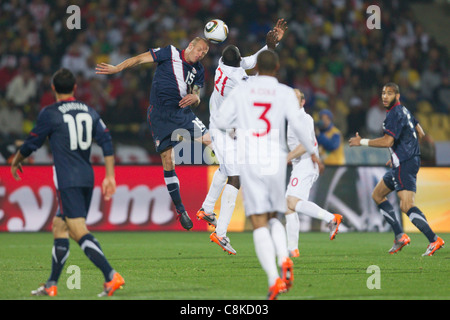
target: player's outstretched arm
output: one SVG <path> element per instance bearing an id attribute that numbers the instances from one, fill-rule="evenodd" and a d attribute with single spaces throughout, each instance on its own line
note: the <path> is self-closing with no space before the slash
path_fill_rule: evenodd
<path id="1" fill-rule="evenodd" d="M 350 147 L 359 146 L 367 146 L 379 148 L 385 148 L 392 147 L 394 143 L 394 138 L 386 133 L 383 137 L 376 138 L 374 139 L 363 139 L 360 137 L 358 132 L 357 132 L 355 137 L 350 138 L 349 141 L 349 145 Z"/>
<path id="2" fill-rule="evenodd" d="M 114 156 L 112 155 L 110 156 L 105 156 L 104 161 L 105 159 L 105 168 L 106 172 L 105 177 L 102 183 L 102 191 L 105 200 L 109 201 L 114 193 L 115 193 L 116 189 L 116 184 L 114 170 Z"/>
<path id="3" fill-rule="evenodd" d="M 154 62 L 153 57 L 150 52 L 146 52 L 133 57 L 132 57 L 115 66 L 110 64 L 104 63 L 97 64 L 95 69 L 97 74 L 103 74 L 107 75 L 110 74 L 114 74 L 122 71 L 125 69 L 133 67 L 141 64 Z"/>

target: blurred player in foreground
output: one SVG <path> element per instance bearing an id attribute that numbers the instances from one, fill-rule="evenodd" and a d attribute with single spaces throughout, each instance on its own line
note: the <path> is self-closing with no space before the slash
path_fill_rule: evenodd
<path id="1" fill-rule="evenodd" d="M 265 50 L 257 56 L 257 67 L 258 75 L 250 81 L 241 84 L 234 89 L 224 101 L 221 106 L 220 115 L 216 124 L 218 128 L 223 130 L 236 129 L 236 135 L 241 166 L 240 175 L 244 196 L 245 211 L 253 226 L 253 237 L 256 254 L 267 276 L 269 289 L 267 298 L 271 300 L 276 299 L 279 294 L 288 290 L 293 285 L 293 262 L 288 256 L 286 234 L 283 224 L 277 219 L 270 219 L 279 212 L 286 212 L 285 189 L 287 158 L 285 128 L 285 123 L 288 119 L 297 124 L 292 128 L 311 157 L 312 161 L 318 163 L 313 146 L 301 123 L 304 119 L 299 112 L 297 99 L 292 88 L 279 83 L 275 76 L 279 68 L 278 54 L 270 50 Z M 277 268 L 281 267 L 281 277 Z"/>
<path id="2" fill-rule="evenodd" d="M 266 35 L 266 45 L 260 50 L 251 56 L 241 57 L 239 50 L 236 46 L 232 45 L 227 46 L 222 52 L 222 56 L 219 60 L 219 64 L 215 72 L 215 85 L 210 101 L 210 132 L 214 151 L 220 165 L 219 169 L 215 173 L 212 180 L 210 188 L 201 208 L 197 213 L 197 217 L 216 227 L 216 229 L 210 236 L 211 241 L 217 243 L 222 249 L 230 254 L 236 254 L 235 249 L 230 245 L 230 240 L 227 236 L 227 229 L 231 219 L 235 206 L 237 196 L 240 188 L 239 171 L 239 165 L 237 162 L 237 145 L 236 140 L 226 133 L 216 128 L 216 119 L 220 114 L 220 107 L 224 99 L 226 98 L 233 88 L 249 78 L 245 70 L 253 69 L 255 67 L 258 54 L 263 51 L 268 49 L 275 49 L 277 43 L 282 39 L 287 28 L 287 24 L 283 19 L 279 19 L 275 27 Z M 223 189 L 221 204 L 220 215 L 218 219 L 215 218 L 214 207 L 217 200 Z"/>
<path id="3" fill-rule="evenodd" d="M 339 226 L 342 221 L 342 215 L 337 214 L 333 214 L 323 209 L 316 204 L 308 200 L 311 188 L 318 177 L 320 172 L 323 168 L 323 163 L 316 167 L 310 159 L 310 156 L 292 130 L 290 122 L 288 123 L 287 140 L 288 146 L 291 151 L 288 155 L 288 161 L 292 161 L 293 167 L 291 174 L 290 181 L 286 191 L 286 197 L 288 209 L 286 213 L 286 228 L 288 243 L 288 248 L 290 256 L 295 257 L 299 257 L 298 243 L 300 227 L 298 213 L 302 213 L 311 217 L 325 221 L 330 229 L 330 240 L 333 240 L 336 236 Z M 302 122 L 310 133 L 309 138 L 313 144 L 316 156 L 319 157 L 318 144 L 315 135 L 313 118 L 304 111 L 304 105 L 306 101 L 303 93 L 299 89 L 294 89 L 300 107 L 300 111 L 307 120 Z"/>
<path id="4" fill-rule="evenodd" d="M 416 182 L 417 174 L 420 168 L 420 156 L 419 141 L 425 134 L 421 126 L 409 111 L 400 101 L 400 91 L 398 85 L 394 83 L 387 83 L 382 90 L 382 102 L 387 112 L 385 120 L 383 124 L 384 136 L 376 139 L 362 139 L 358 133 L 348 141 L 350 146 L 364 146 L 382 148 L 389 148 L 391 155 L 391 170 L 387 172 L 374 189 L 372 196 L 385 219 L 391 226 L 395 235 L 394 245 L 388 252 L 394 254 L 410 243 L 410 239 L 403 231 L 401 223 L 397 219 L 393 207 L 386 198 L 394 189 L 400 199 L 400 208 L 409 218 L 414 225 L 426 236 L 430 243 L 422 256 L 430 256 L 444 246 L 444 241 L 433 232 L 421 210 L 415 206 L 414 201 L 416 190 Z"/>
<path id="5" fill-rule="evenodd" d="M 89 232 L 86 226 L 86 218 L 88 213 L 94 185 L 94 176 L 92 167 L 90 163 L 90 154 L 93 137 L 102 148 L 104 156 L 106 173 L 102 185 L 102 190 L 105 200 L 110 200 L 116 189 L 113 147 L 110 134 L 97 112 L 83 102 L 75 100 L 74 95 L 76 84 L 74 75 L 68 69 L 60 69 L 54 75 L 52 81 L 52 89 L 56 97 L 57 102 L 42 109 L 38 117 L 36 124 L 23 144 L 16 154 L 11 165 L 11 173 L 16 180 L 21 180 L 18 171 L 22 172 L 22 162 L 34 151 L 41 147 L 48 136 L 54 160 L 54 178 L 59 207 L 52 226 L 54 241 L 52 252 L 52 268 L 50 276 L 45 284 L 32 292 L 32 295 L 39 295 L 57 296 L 57 283 L 65 263 L 69 255 L 69 236 L 77 242 L 86 255 L 102 272 L 105 278 L 104 289 L 98 296 L 110 296 L 125 283 L 121 275 L 111 267 L 95 237 Z"/>
<path id="6" fill-rule="evenodd" d="M 96 73 L 108 75 L 117 73 L 128 68 L 147 63 L 156 63 L 157 67 L 154 75 L 150 93 L 150 103 L 147 114 L 147 119 L 157 151 L 161 156 L 164 173 L 164 179 L 169 193 L 177 211 L 177 216 L 183 228 L 190 230 L 193 224 L 182 202 L 179 181 L 175 171 L 175 157 L 173 148 L 181 141 L 180 137 L 185 138 L 186 134 L 190 134 L 190 139 L 200 142 L 208 146 L 211 142 L 209 132 L 201 121 L 196 117 L 190 108 L 200 105 L 200 89 L 204 84 L 204 68 L 200 62 L 209 51 L 209 42 L 205 39 L 196 36 L 189 44 L 187 48 L 181 50 L 171 45 L 161 48 L 154 48 L 146 52 L 130 58 L 115 66 L 105 63 L 97 64 Z"/>

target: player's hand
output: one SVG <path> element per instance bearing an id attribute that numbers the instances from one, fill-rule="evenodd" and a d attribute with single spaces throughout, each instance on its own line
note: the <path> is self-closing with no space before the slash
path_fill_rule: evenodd
<path id="1" fill-rule="evenodd" d="M 200 102 L 200 98 L 195 94 L 188 94 L 180 100 L 179 105 L 180 108 L 184 108 L 190 106 L 190 105 L 194 105 L 196 106 Z"/>
<path id="2" fill-rule="evenodd" d="M 276 47 L 277 42 L 277 38 L 278 36 L 276 31 L 275 30 L 271 30 L 267 33 L 266 38 L 266 44 L 268 48 L 274 50 Z"/>
<path id="3" fill-rule="evenodd" d="M 361 146 L 360 141 L 361 141 L 361 137 L 360 137 L 358 132 L 357 132 L 355 137 L 350 138 L 349 141 L 349 145 L 350 147 L 357 146 Z"/>
<path id="4" fill-rule="evenodd" d="M 287 22 L 283 19 L 279 19 L 276 24 L 274 28 L 274 29 L 277 33 L 278 39 L 277 37 L 277 42 L 281 41 L 284 35 L 286 30 L 288 29 Z"/>
<path id="5" fill-rule="evenodd" d="M 313 160 L 314 165 L 317 165 L 319 169 L 319 174 L 322 174 L 324 170 L 325 167 L 321 160 L 316 154 L 312 154 L 311 157 L 312 162 Z"/>
<path id="6" fill-rule="evenodd" d="M 12 175 L 16 181 L 20 181 L 21 179 L 21 177 L 19 176 L 17 171 L 21 171 L 19 172 L 23 173 L 22 165 L 23 164 L 19 163 L 16 165 L 12 164 L 11 167 L 11 171 Z"/>
<path id="7" fill-rule="evenodd" d="M 119 68 L 113 65 L 112 65 L 105 63 L 99 63 L 101 64 L 97 64 L 96 69 L 95 67 L 96 74 L 103 74 L 107 75 L 110 74 L 114 74 L 120 72 Z"/>
<path id="8" fill-rule="evenodd" d="M 386 166 L 391 167 L 392 167 L 392 160 L 391 159 L 387 161 Z"/>
<path id="9" fill-rule="evenodd" d="M 116 189 L 116 182 L 114 177 L 105 177 L 102 183 L 102 194 L 104 195 L 104 199 L 108 202 L 111 198 L 114 193 L 115 195 Z"/>

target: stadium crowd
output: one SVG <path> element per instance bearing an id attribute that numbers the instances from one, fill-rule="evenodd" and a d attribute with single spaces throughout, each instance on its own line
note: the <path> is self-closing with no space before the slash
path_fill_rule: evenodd
<path id="1" fill-rule="evenodd" d="M 414 113 L 424 101 L 437 113 L 450 113 L 450 98 L 449 69 L 447 52 L 433 37 L 428 34 L 414 16 L 407 1 L 321 0 L 298 1 L 204 0 L 161 0 L 157 1 L 137 0 L 77 0 L 71 2 L 81 9 L 81 29 L 69 29 L 65 23 L 71 14 L 66 12 L 68 4 L 61 0 L 11 0 L 0 4 L 0 135 L 1 153 L 8 154 L 7 147 L 17 139 L 23 139 L 32 127 L 40 109 L 54 101 L 50 86 L 51 76 L 60 67 L 70 68 L 77 76 L 76 97 L 95 108 L 110 128 L 114 141 L 144 146 L 150 154 L 155 152 L 146 122 L 146 112 L 155 65 L 135 68 L 114 76 L 95 75 L 96 63 L 103 62 L 117 64 L 129 57 L 146 51 L 150 48 L 172 44 L 184 49 L 192 38 L 203 33 L 204 24 L 210 19 L 219 18 L 225 21 L 230 29 L 227 41 L 220 45 L 211 45 L 209 53 L 202 61 L 206 71 L 205 86 L 202 90 L 202 102 L 194 112 L 207 125 L 209 121 L 208 100 L 213 88 L 213 75 L 221 52 L 226 45 L 234 44 L 239 47 L 243 56 L 252 54 L 264 46 L 266 34 L 280 17 L 288 21 L 289 32 L 277 48 L 281 62 L 280 81 L 293 87 L 300 88 L 306 97 L 306 111 L 316 115 L 323 109 L 330 109 L 334 116 L 334 122 L 346 138 L 358 131 L 368 137 L 380 135 L 385 112 L 379 102 L 381 85 L 392 80 L 400 85 L 403 103 Z M 381 9 L 381 28 L 371 30 L 366 27 L 368 2 L 378 4 Z"/>

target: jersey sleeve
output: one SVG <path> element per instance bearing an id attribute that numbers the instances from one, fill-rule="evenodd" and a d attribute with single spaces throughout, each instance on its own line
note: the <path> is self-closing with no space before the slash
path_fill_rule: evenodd
<path id="1" fill-rule="evenodd" d="M 109 156 L 114 154 L 113 146 L 112 142 L 112 138 L 110 134 L 109 130 L 104 123 L 100 117 L 96 123 L 94 137 L 98 144 L 102 149 L 104 157 L 105 156 Z"/>
<path id="2" fill-rule="evenodd" d="M 171 59 L 172 57 L 171 49 L 170 45 L 163 48 L 153 48 L 149 49 L 149 51 L 151 54 L 155 62 L 159 63 L 160 62 Z"/>
<path id="3" fill-rule="evenodd" d="M 38 149 L 42 146 L 46 139 L 51 133 L 53 129 L 53 126 L 51 120 L 51 115 L 47 108 L 44 108 L 39 114 L 36 123 L 35 127 L 32 129 L 27 138 L 23 144 L 20 148 L 20 152 L 24 157 L 28 157 L 31 153 Z"/>
<path id="4" fill-rule="evenodd" d="M 245 70 L 253 69 L 256 65 L 257 61 L 257 56 L 263 51 L 268 49 L 267 45 L 264 46 L 264 47 L 254 54 L 249 56 L 243 57 L 241 61 L 240 66 Z"/>
<path id="5" fill-rule="evenodd" d="M 308 120 L 308 119 L 305 113 L 301 113 L 298 104 L 298 100 L 293 90 L 287 91 L 285 99 L 286 118 L 291 125 L 291 128 L 297 138 L 307 151 L 307 152 L 311 154 L 315 153 L 313 143 L 309 138 L 308 125 L 304 125 Z"/>

